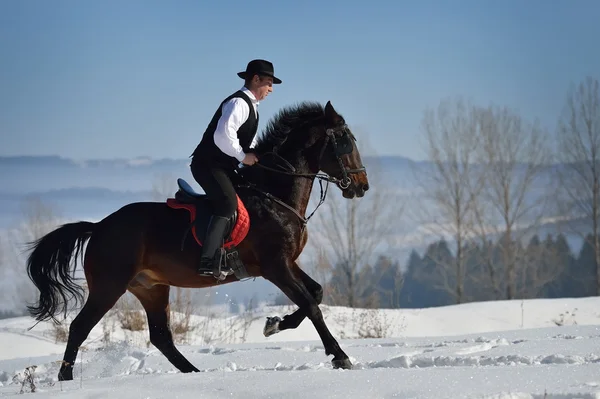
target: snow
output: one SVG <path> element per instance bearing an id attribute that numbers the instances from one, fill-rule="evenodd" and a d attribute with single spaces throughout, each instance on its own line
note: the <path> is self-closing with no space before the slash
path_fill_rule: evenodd
<path id="1" fill-rule="evenodd" d="M 180 351 L 199 369 L 200 373 L 183 374 L 176 370 L 156 348 L 148 344 L 148 331 L 132 332 L 120 329 L 113 313 L 108 315 L 93 330 L 77 358 L 73 381 L 57 382 L 57 374 L 64 347 L 64 342 L 55 343 L 49 323 L 41 323 L 29 331 L 35 321 L 26 317 L 0 320 L 0 397 L 18 397 L 20 390 L 30 392 L 29 384 L 22 385 L 25 367 L 34 365 L 35 398 L 121 398 L 128 399 L 183 398 L 480 398 L 484 399 L 561 398 L 600 398 L 600 297 L 482 302 L 423 309 L 365 310 L 321 306 L 327 324 L 353 363 L 353 370 L 334 370 L 310 321 L 306 319 L 297 329 L 283 331 L 266 338 L 261 333 L 266 316 L 285 315 L 295 308 L 287 307 L 262 307 L 248 318 L 248 313 L 237 316 L 221 312 L 218 317 L 195 316 L 194 321 L 199 327 L 186 344 L 176 344 Z M 243 333 L 226 329 L 245 316 L 249 327 Z M 358 338 L 366 327 L 387 336 L 381 338 Z M 105 331 L 111 331 L 110 342 L 103 342 Z"/>

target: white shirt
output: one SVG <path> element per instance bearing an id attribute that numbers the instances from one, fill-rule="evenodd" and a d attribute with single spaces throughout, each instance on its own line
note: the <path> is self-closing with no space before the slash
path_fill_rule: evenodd
<path id="1" fill-rule="evenodd" d="M 214 143 L 224 153 L 237 159 L 241 162 L 246 155 L 239 143 L 237 132 L 241 125 L 246 122 L 249 117 L 250 110 L 246 101 L 238 97 L 234 97 L 222 105 L 222 113 L 213 136 Z M 245 86 L 240 90 L 249 97 L 254 108 L 255 114 L 257 114 L 257 107 L 259 102 L 253 94 Z M 252 141 L 251 148 L 256 145 L 257 140 L 255 135 Z"/>

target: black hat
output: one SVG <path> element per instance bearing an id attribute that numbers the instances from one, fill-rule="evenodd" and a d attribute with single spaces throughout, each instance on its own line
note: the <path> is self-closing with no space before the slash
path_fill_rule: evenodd
<path id="1" fill-rule="evenodd" d="M 240 78 L 244 79 L 248 76 L 252 76 L 256 74 L 261 75 L 269 76 L 273 78 L 273 84 L 279 84 L 283 82 L 274 76 L 274 71 L 273 64 L 268 61 L 260 59 L 255 59 L 248 63 L 245 71 L 239 72 L 237 74 Z"/>

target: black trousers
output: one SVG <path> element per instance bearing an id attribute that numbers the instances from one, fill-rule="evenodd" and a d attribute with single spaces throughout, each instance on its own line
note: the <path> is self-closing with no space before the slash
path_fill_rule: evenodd
<path id="1" fill-rule="evenodd" d="M 216 165 L 210 165 L 193 159 L 190 166 L 192 175 L 196 181 L 203 189 L 208 196 L 213 208 L 214 215 L 230 218 L 237 209 L 237 201 L 236 192 L 232 182 L 232 171 L 222 166 Z"/>

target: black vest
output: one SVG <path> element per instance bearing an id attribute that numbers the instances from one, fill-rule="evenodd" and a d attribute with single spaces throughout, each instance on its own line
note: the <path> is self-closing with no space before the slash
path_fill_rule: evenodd
<path id="1" fill-rule="evenodd" d="M 222 101 L 206 129 L 200 142 L 194 151 L 191 156 L 194 160 L 209 164 L 212 164 L 228 168 L 234 168 L 240 163 L 237 159 L 226 154 L 219 149 L 214 142 L 214 134 L 219 120 L 222 114 L 221 110 L 224 103 L 233 98 L 241 98 L 246 101 L 249 107 L 249 116 L 245 123 L 241 125 L 237 132 L 237 136 L 240 144 L 244 152 L 248 152 L 257 131 L 259 118 L 249 97 L 240 90 L 239 90 Z"/>

